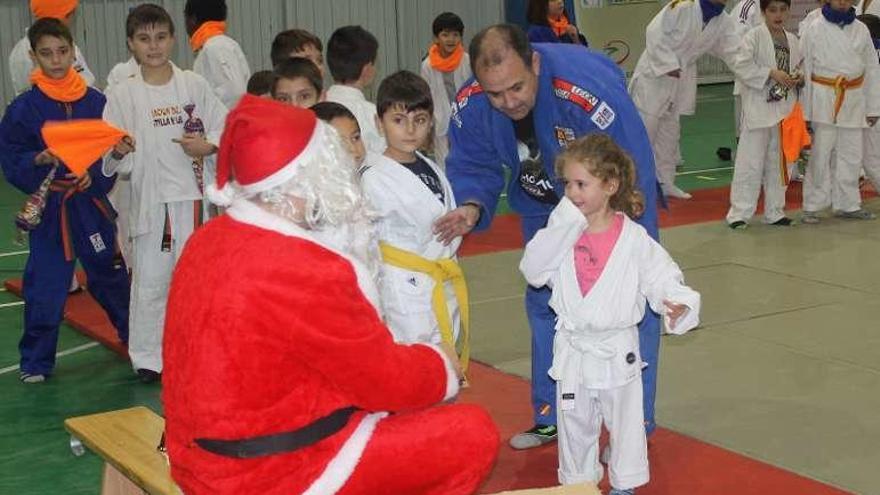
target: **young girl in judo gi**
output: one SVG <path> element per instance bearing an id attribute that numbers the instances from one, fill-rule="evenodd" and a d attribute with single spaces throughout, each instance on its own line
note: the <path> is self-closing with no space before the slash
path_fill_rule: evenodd
<path id="1" fill-rule="evenodd" d="M 448 244 L 440 242 L 433 230 L 434 221 L 456 208 L 452 189 L 442 169 L 418 151 L 429 142 L 433 123 L 433 105 L 429 85 L 415 73 L 401 70 L 382 81 L 377 94 L 378 127 L 387 140 L 387 147 L 383 155 L 368 153 L 362 180 L 364 192 L 378 217 L 377 225 L 383 262 L 381 295 L 387 322 L 397 341 L 453 344 L 459 339 L 462 344 L 462 363 L 467 362 L 467 294 L 463 274 L 456 261 L 455 254 L 461 241 L 460 237 Z"/>
<path id="2" fill-rule="evenodd" d="M 790 226 L 793 221 L 784 214 L 787 180 L 786 165 L 781 149 L 781 123 L 791 112 L 797 100 L 797 87 L 803 78 L 795 72 L 801 61 L 797 37 L 783 28 L 789 14 L 790 0 L 760 0 L 760 8 L 766 23 L 747 31 L 734 63 L 743 103 L 743 120 L 730 195 L 730 208 L 727 214 L 728 225 L 734 229 L 745 228 L 755 211 L 762 184 L 764 193 L 764 218 L 766 223 L 779 226 Z"/>
<path id="3" fill-rule="evenodd" d="M 666 251 L 630 218 L 642 213 L 645 201 L 635 187 L 635 167 L 630 157 L 606 134 L 590 134 L 571 143 L 556 161 L 557 174 L 563 180 L 565 196 L 550 215 L 547 227 L 539 231 L 526 246 L 520 268 L 530 286 L 548 285 L 552 290 L 550 305 L 558 316 L 550 376 L 556 380 L 559 436 L 559 480 L 562 485 L 600 481 L 603 474 L 599 459 L 599 437 L 603 421 L 610 434 L 611 451 L 608 466 L 613 495 L 628 494 L 649 480 L 646 433 L 643 424 L 641 361 L 637 326 L 644 315 L 646 300 L 654 311 L 663 315 L 669 333 L 681 334 L 699 325 L 700 295 L 684 284 L 682 272 Z"/>
<path id="4" fill-rule="evenodd" d="M 802 98 L 805 119 L 812 123 L 813 137 L 811 161 L 806 172 L 803 191 L 803 223 L 819 223 L 821 211 L 830 206 L 836 216 L 851 219 L 870 220 L 876 218 L 872 212 L 862 209 L 859 188 L 859 178 L 863 157 L 863 129 L 874 126 L 880 116 L 880 66 L 869 30 L 862 22 L 855 22 L 855 11 L 852 7 L 852 0 L 832 0 L 821 8 L 821 16 L 806 29 L 800 40 L 803 57 L 803 71 L 806 84 Z"/>

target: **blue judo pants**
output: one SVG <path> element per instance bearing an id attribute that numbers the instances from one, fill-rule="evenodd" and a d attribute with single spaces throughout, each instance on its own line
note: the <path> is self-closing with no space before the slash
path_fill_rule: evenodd
<path id="1" fill-rule="evenodd" d="M 549 306 L 550 288 L 544 287 L 538 289 L 528 286 L 526 290 L 525 301 L 526 311 L 532 334 L 532 356 L 531 365 L 532 403 L 535 425 L 556 425 L 556 383 L 548 374 L 553 358 L 553 341 L 555 333 L 556 315 Z M 645 317 L 639 326 L 640 350 L 642 358 L 648 365 L 642 372 L 644 415 L 647 435 L 650 435 L 656 427 L 654 414 L 660 339 L 660 323 L 658 315 L 647 307 Z M 529 241 L 537 231 L 546 226 L 549 216 L 521 217 L 521 227 L 525 243 Z"/>
<path id="2" fill-rule="evenodd" d="M 24 332 L 19 344 L 21 372 L 50 375 L 54 368 L 58 336 L 75 262 L 66 260 L 60 213 L 61 195 L 53 192 L 49 197 L 43 220 L 29 235 L 30 251 L 23 276 L 24 318 Z M 106 212 L 113 212 L 107 204 L 104 212 L 100 211 L 91 198 L 83 194 L 77 194 L 67 200 L 67 216 L 69 220 L 68 237 L 75 259 L 79 260 L 88 277 L 88 290 L 106 312 L 121 341 L 128 342 L 129 279 L 127 269 L 116 244 L 115 225 Z"/>

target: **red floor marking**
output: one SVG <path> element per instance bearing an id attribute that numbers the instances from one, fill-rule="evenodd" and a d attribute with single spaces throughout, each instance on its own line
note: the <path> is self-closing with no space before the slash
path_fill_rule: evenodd
<path id="1" fill-rule="evenodd" d="M 665 228 L 714 221 L 723 222 L 729 207 L 729 186 L 691 191 L 693 198 L 689 200 L 670 199 L 668 203 L 668 209 L 659 211 L 659 223 L 661 228 Z M 502 251 L 520 249 L 524 246 L 518 217 L 515 213 L 496 216 L 491 227 L 486 231 L 469 235 L 464 240 L 458 254 L 463 257 Z M 800 210 L 802 200 L 801 183 L 792 182 L 787 191 L 786 210 Z M 877 193 L 871 188 L 864 188 L 862 198 L 876 197 Z M 763 212 L 763 204 L 759 202 L 758 213 Z"/>
<path id="2" fill-rule="evenodd" d="M 706 494 L 718 495 L 779 494 L 841 495 L 849 493 L 799 475 L 659 427 L 650 440 L 649 459 L 651 466 L 651 483 L 638 490 L 639 495 Z M 529 402 L 529 382 L 479 363 L 472 362 L 469 372 L 471 387 L 462 392 L 460 402 L 480 404 L 488 410 L 499 428 L 503 441 L 496 466 L 479 493 L 492 493 L 505 490 L 546 487 L 557 485 L 557 456 L 555 444 L 524 451 L 515 451 L 505 443 L 514 434 L 532 426 Z M 602 489 L 608 490 L 607 480 L 601 484 Z"/>

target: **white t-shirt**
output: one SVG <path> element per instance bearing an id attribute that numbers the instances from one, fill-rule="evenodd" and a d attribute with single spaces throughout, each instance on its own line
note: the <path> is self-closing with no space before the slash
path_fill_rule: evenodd
<path id="1" fill-rule="evenodd" d="M 159 198 L 162 203 L 200 199 L 201 196 L 199 192 L 192 166 L 193 159 L 185 154 L 180 146 L 171 141 L 181 138 L 184 132 L 184 124 L 188 118 L 181 96 L 177 94 L 175 85 L 173 80 L 162 86 L 146 85 L 149 98 L 150 117 L 152 121 L 152 129 L 160 144 L 155 151 L 160 173 L 159 182 L 162 186 L 159 192 Z M 197 118 L 199 113 L 197 107 L 192 114 Z"/>

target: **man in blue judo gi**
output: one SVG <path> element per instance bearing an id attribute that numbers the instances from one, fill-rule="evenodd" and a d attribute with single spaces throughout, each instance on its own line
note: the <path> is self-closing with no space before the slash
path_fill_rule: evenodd
<path id="1" fill-rule="evenodd" d="M 447 170 L 459 207 L 437 221 L 436 230 L 442 240 L 488 228 L 492 220 L 500 194 L 505 188 L 505 167 L 511 172 L 506 194 L 511 207 L 521 215 L 523 237 L 527 243 L 537 231 L 547 225 L 548 216 L 564 193 L 553 171 L 556 154 L 575 138 L 591 132 L 606 132 L 633 157 L 637 168 L 638 185 L 646 200 L 646 211 L 638 220 L 656 240 L 658 233 L 656 203 L 658 189 L 651 146 L 642 121 L 626 90 L 624 74 L 609 58 L 576 45 L 530 43 L 520 28 L 510 25 L 496 25 L 483 30 L 472 41 L 469 49 L 474 78 L 459 90 L 454 103 L 449 133 L 451 151 L 447 161 Z M 552 348 L 556 316 L 548 305 L 550 289 L 527 287 L 525 301 L 532 334 L 532 399 L 535 427 L 513 437 L 509 443 L 516 449 L 535 447 L 556 439 L 555 383 L 547 374 L 552 362 Z M 654 402 L 660 333 L 658 316 L 648 308 L 640 329 L 641 355 L 647 366 L 643 371 L 645 419 L 648 434 L 654 430 Z"/>
<path id="2" fill-rule="evenodd" d="M 118 247 L 114 221 L 115 213 L 106 196 L 114 181 L 103 176 L 99 167 L 92 167 L 79 179 L 49 152 L 41 136 L 41 129 L 47 121 L 101 118 L 106 100 L 101 93 L 88 87 L 82 77 L 73 70 L 74 48 L 70 31 L 58 19 L 46 18 L 36 21 L 27 33 L 37 68 L 30 77 L 34 85 L 9 105 L 0 124 L 0 164 L 7 181 L 30 197 L 24 210 L 17 220 L 18 227 L 29 231 L 30 252 L 23 276 L 24 314 L 24 332 L 20 342 L 20 380 L 25 383 L 40 383 L 53 373 L 58 334 L 70 282 L 77 258 L 87 273 L 89 291 L 107 313 L 122 342 L 128 342 L 129 283 L 127 270 Z M 47 179 L 52 170 L 55 176 Z"/>

